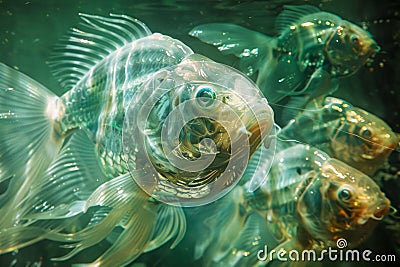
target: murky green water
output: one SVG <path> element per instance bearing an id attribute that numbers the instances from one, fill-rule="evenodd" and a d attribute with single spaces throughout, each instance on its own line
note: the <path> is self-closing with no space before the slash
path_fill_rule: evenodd
<path id="1" fill-rule="evenodd" d="M 385 120 L 395 132 L 400 132 L 400 6 L 396 1 L 331 0 L 315 1 L 215 1 L 211 0 L 203 1 L 140 1 L 136 0 L 126 1 L 64 1 L 22 1 L 0 0 L 0 61 L 20 70 L 52 90 L 61 94 L 62 90 L 50 73 L 47 63 L 47 59 L 57 41 L 73 26 L 78 24 L 78 12 L 102 15 L 110 13 L 121 13 L 133 16 L 146 23 L 153 32 L 159 32 L 177 38 L 191 47 L 194 51 L 226 64 L 237 66 L 238 60 L 231 56 L 223 56 L 213 47 L 203 44 L 198 40 L 187 35 L 188 30 L 199 24 L 213 22 L 224 22 L 235 23 L 271 35 L 276 34 L 273 25 L 279 8 L 284 4 L 313 4 L 358 24 L 365 26 L 382 48 L 371 65 L 361 68 L 356 75 L 342 80 L 339 91 L 334 95 L 343 98 L 362 108 L 374 113 Z M 47 260 L 60 250 L 54 243 L 42 242 L 12 255 L 0 256 L 0 266 L 30 266 L 41 261 L 42 266 L 68 266 L 69 263 L 54 263 Z M 154 266 L 171 266 L 175 264 L 189 264 L 192 251 L 183 244 L 173 251 L 162 249 L 142 256 L 139 261 Z M 390 232 L 385 229 L 378 228 L 375 233 L 364 246 L 373 248 L 377 251 L 399 253 L 399 248 L 394 247 Z M 393 203 L 399 205 L 400 201 L 398 194 L 400 187 L 398 180 L 396 184 L 392 182 L 385 190 Z M 190 238 L 196 239 L 196 235 L 202 233 L 191 233 Z M 84 260 L 89 250 L 79 256 Z"/>
<path id="2" fill-rule="evenodd" d="M 201 42 L 187 35 L 188 31 L 198 24 L 212 22 L 227 22 L 239 24 L 255 30 L 269 34 L 275 34 L 274 27 L 274 19 L 278 12 L 278 8 L 284 4 L 298 4 L 309 3 L 319 5 L 323 9 L 337 14 L 351 21 L 367 27 L 382 48 L 373 65 L 373 73 L 367 67 L 363 68 L 354 76 L 342 81 L 341 88 L 337 95 L 349 100 L 356 99 L 357 105 L 373 112 L 377 115 L 385 118 L 397 133 L 400 129 L 400 116 L 398 108 L 399 98 L 397 91 L 400 83 L 398 75 L 399 44 L 400 40 L 399 23 L 399 7 L 392 1 L 353 1 L 349 2 L 344 0 L 330 1 L 188 1 L 109 1 L 100 4 L 95 1 L 22 1 L 2 0 L 0 6 L 1 23 L 0 28 L 1 37 L 0 50 L 1 61 L 12 66 L 16 66 L 22 71 L 55 91 L 61 91 L 56 81 L 49 73 L 49 68 L 46 64 L 46 60 L 55 44 L 67 31 L 71 27 L 79 23 L 78 12 L 105 15 L 109 13 L 123 13 L 136 17 L 148 25 L 153 32 L 159 32 L 180 39 L 191 47 L 195 51 L 208 56 L 216 60 L 234 65 L 238 62 L 232 57 L 221 56 L 216 49 Z"/>

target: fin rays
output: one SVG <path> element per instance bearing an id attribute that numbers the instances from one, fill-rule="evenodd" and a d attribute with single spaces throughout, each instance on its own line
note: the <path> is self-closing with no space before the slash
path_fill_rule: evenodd
<path id="1" fill-rule="evenodd" d="M 128 16 L 111 14 L 109 18 L 105 17 L 90 15 L 81 13 L 80 16 L 83 22 L 79 23 L 78 28 L 72 28 L 69 36 L 62 39 L 55 49 L 55 54 L 52 56 L 49 64 L 52 68 L 53 75 L 57 78 L 65 90 L 69 90 L 94 66 L 104 58 L 119 48 L 135 40 L 152 34 L 146 25 L 139 21 Z M 73 75 L 70 74 L 73 69 Z"/>

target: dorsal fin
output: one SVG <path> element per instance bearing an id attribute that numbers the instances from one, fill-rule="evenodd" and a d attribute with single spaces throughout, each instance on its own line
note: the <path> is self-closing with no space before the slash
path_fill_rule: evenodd
<path id="1" fill-rule="evenodd" d="M 138 20 L 125 15 L 110 14 L 110 17 L 104 17 L 80 13 L 79 15 L 82 21 L 76 28 L 72 28 L 67 36 L 61 40 L 59 44 L 55 47 L 55 53 L 50 59 L 49 65 L 52 67 L 52 72 L 65 90 L 71 89 L 90 69 L 107 56 L 119 48 L 135 40 L 152 34 L 150 30 L 145 24 Z"/>
<path id="2" fill-rule="evenodd" d="M 278 16 L 276 19 L 275 24 L 275 28 L 277 32 L 277 33 L 281 33 L 286 30 L 291 26 L 296 24 L 301 17 L 304 16 L 319 12 L 321 12 L 322 11 L 318 8 L 314 6 L 310 5 L 302 5 L 298 6 L 290 5 L 285 5 L 283 10 Z"/>

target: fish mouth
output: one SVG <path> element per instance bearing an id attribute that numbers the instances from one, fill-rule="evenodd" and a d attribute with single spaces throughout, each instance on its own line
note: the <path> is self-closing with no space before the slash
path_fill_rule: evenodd
<path id="1" fill-rule="evenodd" d="M 381 48 L 378 44 L 374 42 L 375 43 L 370 44 L 366 54 L 369 56 L 367 57 L 371 57 L 373 56 L 381 50 Z"/>
<path id="2" fill-rule="evenodd" d="M 382 220 L 385 215 L 389 212 L 390 208 L 390 202 L 386 197 L 382 202 L 377 205 L 374 206 L 367 212 L 372 215 L 369 217 L 376 221 L 378 221 Z"/>
<path id="3" fill-rule="evenodd" d="M 359 58 L 360 58 L 363 63 L 364 61 L 364 65 L 373 62 L 376 55 L 380 50 L 380 48 L 377 44 L 376 47 L 377 48 L 366 48 L 364 52 L 360 54 L 359 53 Z"/>
<path id="4" fill-rule="evenodd" d="M 385 140 L 379 143 L 376 141 L 371 144 L 365 145 L 367 144 L 364 144 L 364 148 L 360 156 L 364 159 L 371 160 L 375 159 L 379 157 L 384 157 L 394 151 L 399 144 L 397 139 L 392 139 L 394 140 Z"/>
<path id="5" fill-rule="evenodd" d="M 252 155 L 258 148 L 261 144 L 264 139 L 265 139 L 265 135 L 263 134 L 263 130 L 268 128 L 271 123 L 270 120 L 264 119 L 263 119 L 251 124 L 248 128 L 248 130 L 250 134 L 249 138 L 250 150 L 250 155 Z"/>
<path id="6" fill-rule="evenodd" d="M 387 152 L 387 148 L 384 148 L 381 146 L 375 144 L 371 146 L 367 145 L 365 145 L 363 146 L 363 150 L 359 152 L 361 152 L 361 158 L 365 160 L 373 160 L 384 153 L 386 150 Z"/>
<path id="7" fill-rule="evenodd" d="M 371 40 L 372 41 L 368 42 L 362 46 L 361 52 L 359 54 L 360 57 L 367 58 L 372 57 L 382 49 L 380 47 L 375 41 Z"/>
<path id="8" fill-rule="evenodd" d="M 256 151 L 266 138 L 268 138 L 269 134 L 270 133 L 274 123 L 273 118 L 273 112 L 271 108 L 267 108 L 269 109 L 262 110 L 255 114 L 255 116 L 251 117 L 245 125 L 247 130 L 249 144 L 250 146 L 250 156 Z"/>
<path id="9" fill-rule="evenodd" d="M 381 49 L 379 45 L 374 42 L 372 43 L 364 46 L 364 47 L 360 53 L 356 53 L 361 60 L 365 64 L 371 63 L 373 62 L 376 55 Z"/>

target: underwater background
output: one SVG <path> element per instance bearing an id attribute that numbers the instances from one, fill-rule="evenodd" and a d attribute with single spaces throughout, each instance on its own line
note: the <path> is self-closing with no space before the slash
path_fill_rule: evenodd
<path id="1" fill-rule="evenodd" d="M 333 0 L 313 1 L 217 1 L 213 0 L 171 1 L 79 1 L 75 0 L 63 1 L 22 1 L 0 0 L 0 61 L 21 71 L 60 95 L 64 92 L 51 74 L 47 60 L 54 46 L 60 38 L 66 34 L 69 28 L 76 25 L 79 21 L 78 12 L 105 15 L 112 13 L 129 15 L 142 21 L 154 32 L 159 32 L 180 40 L 197 52 L 217 61 L 233 66 L 238 66 L 238 59 L 232 56 L 222 56 L 216 48 L 205 44 L 187 34 L 195 25 L 213 22 L 223 22 L 234 23 L 272 36 L 277 34 L 274 30 L 274 20 L 284 4 L 312 4 L 325 11 L 334 13 L 365 28 L 370 32 L 381 48 L 373 63 L 363 67 L 353 76 L 342 79 L 338 91 L 333 95 L 344 99 L 380 117 L 390 125 L 395 133 L 400 131 L 400 3 L 396 1 Z M 66 262 L 53 262 L 49 260 L 62 250 L 56 243 L 43 241 L 14 253 L 0 256 L 0 266 L 68 266 L 77 259 Z M 202 233 L 194 233 L 189 231 L 184 241 L 176 249 L 171 250 L 166 246 L 141 256 L 136 262 L 142 263 L 148 266 L 168 266 L 192 264 L 193 250 L 188 244 Z M 395 235 L 381 223 L 371 236 L 361 247 L 371 249 L 376 253 L 395 254 L 400 260 L 399 234 Z M 383 190 L 394 206 L 400 207 L 400 181 L 398 177 L 384 183 Z M 400 170 L 399 156 L 396 150 L 389 159 L 393 167 L 391 172 L 395 173 Z M 89 249 L 77 256 L 83 260 L 91 253 Z M 389 266 L 391 263 L 383 263 L 378 266 Z M 282 108 L 271 103 L 272 108 Z M 188 226 L 192 222 L 188 216 Z"/>

